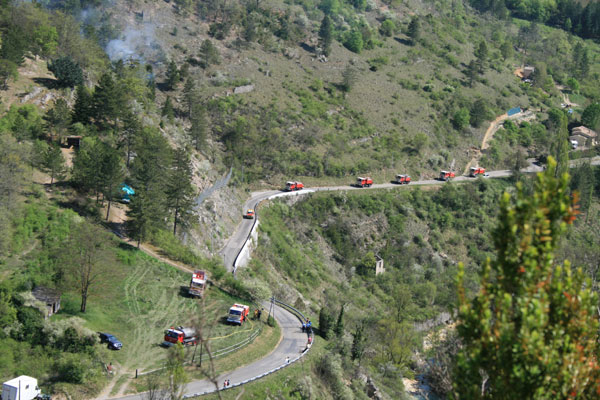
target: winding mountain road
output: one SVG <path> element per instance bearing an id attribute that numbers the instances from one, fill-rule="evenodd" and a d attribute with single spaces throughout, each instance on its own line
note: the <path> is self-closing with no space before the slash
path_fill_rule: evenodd
<path id="1" fill-rule="evenodd" d="M 221 389 L 224 380 L 228 378 L 233 385 L 264 374 L 286 363 L 286 358 L 294 359 L 305 349 L 307 341 L 307 335 L 301 332 L 299 318 L 280 306 L 274 306 L 274 315 L 281 328 L 282 339 L 275 349 L 266 357 L 219 376 L 218 381 Z M 221 251 L 227 269 L 231 272 L 236 258 L 245 244 L 255 223 L 254 219 L 244 219 L 237 227 L 235 231 Z M 359 188 L 348 186 L 314 187 L 295 193 L 301 194 L 324 191 L 370 190 L 399 188 L 406 186 L 392 183 L 375 184 L 368 188 Z M 215 391 L 216 389 L 213 383 L 205 379 L 191 382 L 186 387 L 184 391 L 184 397 L 190 397 Z M 259 192 L 254 192 L 244 205 L 244 210 L 251 208 L 257 210 L 259 203 L 283 193 L 277 190 Z M 503 178 L 508 177 L 512 174 L 510 170 L 489 171 L 489 178 Z M 437 180 L 422 180 L 411 182 L 410 186 L 429 185 L 438 185 L 444 183 Z M 141 393 L 117 398 L 125 400 L 144 400 L 148 398 L 147 394 Z M 542 167 L 531 164 L 521 171 L 524 173 L 533 173 L 543 171 Z M 453 182 L 463 182 L 472 181 L 476 178 L 464 176 L 457 176 Z M 592 165 L 600 165 L 600 156 L 589 160 Z M 576 166 L 581 160 L 571 161 L 571 167 Z"/>

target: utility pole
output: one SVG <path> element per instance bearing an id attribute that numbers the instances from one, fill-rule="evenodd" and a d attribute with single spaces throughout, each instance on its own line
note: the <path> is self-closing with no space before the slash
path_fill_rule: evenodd
<path id="1" fill-rule="evenodd" d="M 272 313 L 274 319 L 274 296 L 271 297 L 271 302 L 269 310 L 269 314 L 267 320 L 267 324 L 269 321 Z"/>

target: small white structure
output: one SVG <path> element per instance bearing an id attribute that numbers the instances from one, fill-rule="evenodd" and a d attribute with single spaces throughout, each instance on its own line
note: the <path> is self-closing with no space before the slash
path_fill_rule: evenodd
<path id="1" fill-rule="evenodd" d="M 32 400 L 39 396 L 41 393 L 37 383 L 37 379 L 23 375 L 3 383 L 2 390 L 2 400 Z"/>
<path id="2" fill-rule="evenodd" d="M 381 274 L 385 273 L 384 262 L 382 258 L 378 255 L 375 256 L 376 260 L 376 271 L 375 269 L 376 276 Z"/>

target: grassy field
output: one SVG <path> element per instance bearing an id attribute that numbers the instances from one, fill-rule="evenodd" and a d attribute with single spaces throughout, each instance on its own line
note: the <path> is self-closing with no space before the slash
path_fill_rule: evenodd
<path id="1" fill-rule="evenodd" d="M 211 325 L 210 335 L 213 351 L 230 346 L 247 338 L 260 328 L 258 323 L 249 323 L 241 327 L 226 324 L 224 319 L 231 304 L 245 301 L 234 297 L 215 287 L 207 289 L 204 310 L 199 301 L 183 295 L 185 287 L 189 278 L 187 274 L 161 263 L 131 247 L 123 245 L 118 250 L 118 257 L 122 264 L 111 273 L 111 279 L 99 288 L 90 300 L 88 311 L 84 314 L 78 312 L 79 298 L 71 294 L 64 295 L 62 317 L 77 316 L 86 320 L 86 326 L 96 331 L 105 331 L 116 335 L 123 343 L 122 351 L 110 352 L 106 362 L 118 362 L 122 369 L 131 372 L 137 369 L 141 371 L 162 367 L 167 353 L 161 345 L 164 330 L 172 326 L 189 325 L 198 320 L 200 311 Z M 191 348 L 187 348 L 186 352 L 191 354 Z"/>

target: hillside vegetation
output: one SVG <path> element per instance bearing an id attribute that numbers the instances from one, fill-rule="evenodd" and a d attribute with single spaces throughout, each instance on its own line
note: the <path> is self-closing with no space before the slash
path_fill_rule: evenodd
<path id="1" fill-rule="evenodd" d="M 402 380 L 424 372 L 441 395 L 452 391 L 449 370 L 460 343 L 449 331 L 448 340 L 431 340 L 431 330 L 455 311 L 459 300 L 455 281 L 460 272 L 466 293 L 474 295 L 479 290 L 481 268 L 493 254 L 500 195 L 521 179 L 525 194 L 534 194 L 534 184 L 518 172 L 532 157 L 544 163 L 550 155 L 558 161 L 557 177 L 568 170 L 568 159 L 598 154 L 590 139 L 582 151 L 569 149 L 569 129 L 581 125 L 600 132 L 600 49 L 598 45 L 598 2 L 500 2 L 336 0 L 243 1 L 153 0 L 111 0 L 35 1 L 0 0 L 0 365 L 0 376 L 37 375 L 45 389 L 77 398 L 126 391 L 123 377 L 107 385 L 106 364 L 114 361 L 122 373 L 161 366 L 168 356 L 155 346 L 164 327 L 192 320 L 200 306 L 178 293 L 188 278 L 116 238 L 115 233 L 142 249 L 154 245 L 157 255 L 210 271 L 211 279 L 229 292 L 211 291 L 206 315 L 219 316 L 226 305 L 240 298 L 263 300 L 274 294 L 311 315 L 324 341 L 308 359 L 307 377 L 281 391 L 282 398 L 364 398 L 367 375 L 393 399 L 405 396 Z M 382 183 L 398 173 L 410 173 L 414 179 L 436 177 L 441 168 L 461 172 L 474 165 L 515 171 L 514 180 L 478 179 L 464 185 L 367 193 L 319 193 L 293 206 L 280 201 L 260 212 L 262 233 L 251 264 L 234 279 L 215 256 L 240 220 L 239 207 L 250 190 L 279 187 L 287 179 L 302 179 L 308 186 L 350 182 L 363 173 Z M 586 165 L 574 170 L 570 190 L 578 190 L 580 217 L 551 253 L 582 266 L 596 289 L 598 246 L 598 172 Z M 62 292 L 62 312 L 46 321 L 29 292 L 40 285 Z M 527 122 L 509 121 L 485 137 L 490 147 L 482 150 L 482 140 L 491 123 L 515 106 L 527 110 Z M 124 350 L 115 355 L 97 344 L 96 330 L 111 330 L 125 342 Z M 276 339 L 278 328 L 266 328 L 261 349 L 247 352 L 259 358 Z M 171 374 L 182 369 L 178 353 L 171 353 Z M 384 260 L 386 274 L 374 276 L 377 255 Z M 527 64 L 536 68 L 527 82 L 518 76 Z M 123 201 L 122 183 L 136 190 L 130 201 Z M 228 327 L 217 325 L 215 335 L 229 337 Z M 264 383 L 270 389 L 282 381 L 280 374 Z M 239 364 L 230 359 L 217 368 Z"/>
<path id="2" fill-rule="evenodd" d="M 445 312 L 453 314 L 458 300 L 456 281 L 459 261 L 464 265 L 462 281 L 468 293 L 474 293 L 479 287 L 479 275 L 488 258 L 495 259 L 494 245 L 500 237 L 494 236 L 501 192 L 514 190 L 514 182 L 481 180 L 461 185 L 447 184 L 440 188 L 385 191 L 362 193 L 313 194 L 292 206 L 280 201 L 260 210 L 262 235 L 250 267 L 239 275 L 245 280 L 265 283 L 276 296 L 286 298 L 319 321 L 319 331 L 324 339 L 329 339 L 326 353 L 320 353 L 313 362 L 311 372 L 315 391 L 322 384 L 336 386 L 335 379 L 347 380 L 358 399 L 364 389 L 363 374 L 370 376 L 384 392 L 395 398 L 403 396 L 402 379 L 424 374 L 435 391 L 442 395 L 451 390 L 451 358 L 458 348 L 454 334 L 443 327 L 447 317 L 439 317 Z M 572 188 L 591 197 L 589 202 L 581 204 L 579 220 L 560 244 L 559 254 L 583 269 L 592 280 L 592 287 L 597 287 L 596 264 L 598 236 L 589 234 L 598 230 L 596 217 L 599 211 L 599 169 L 591 171 L 585 166 L 573 172 Z M 324 372 L 331 362 L 341 363 L 342 369 L 337 377 Z M 375 276 L 375 254 L 384 260 L 385 274 Z M 527 177 L 521 184 L 529 196 L 533 191 L 533 181 Z M 442 324 L 442 340 L 432 338 L 430 330 Z M 289 385 L 290 395 L 308 384 Z"/>

